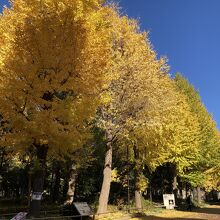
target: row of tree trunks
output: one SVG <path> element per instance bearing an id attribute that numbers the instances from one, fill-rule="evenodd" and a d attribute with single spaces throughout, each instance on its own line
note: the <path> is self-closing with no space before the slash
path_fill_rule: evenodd
<path id="1" fill-rule="evenodd" d="M 42 146 L 36 146 L 38 162 L 39 162 L 38 167 L 36 167 L 32 177 L 30 172 L 29 179 L 29 194 L 30 196 L 32 190 L 32 195 L 37 193 L 41 196 L 44 190 L 44 182 L 46 166 L 46 160 L 48 148 L 48 147 L 44 145 Z M 65 204 L 70 204 L 73 202 L 74 198 L 76 183 L 77 174 L 77 170 L 72 168 L 69 173 L 68 185 L 67 198 Z M 60 186 L 61 171 L 61 167 L 59 163 L 56 163 L 55 166 L 54 173 L 55 177 L 54 180 L 54 184 L 52 192 L 53 201 L 57 201 L 58 199 L 58 194 Z M 30 198 L 29 205 L 30 209 L 29 210 L 28 216 L 31 217 L 39 218 L 40 216 L 41 204 L 41 199 L 34 199 Z M 34 177 L 33 180 L 31 178 Z M 33 185 L 31 182 L 33 181 Z M 32 185 L 32 189 L 31 191 L 31 187 Z"/>
<path id="2" fill-rule="evenodd" d="M 105 157 L 105 164 L 103 172 L 103 179 L 100 196 L 99 199 L 98 211 L 96 212 L 99 214 L 107 212 L 107 208 L 110 190 L 111 181 L 112 163 L 112 135 L 108 134 L 107 135 L 107 149 Z M 136 165 L 135 174 L 135 205 L 137 209 L 142 209 L 142 198 L 141 191 L 139 185 L 140 178 L 141 174 L 142 171 Z M 134 150 L 135 160 L 138 161 L 139 159 L 139 151 L 137 147 L 135 145 L 133 149 Z"/>
<path id="3" fill-rule="evenodd" d="M 105 157 L 105 164 L 103 172 L 103 179 L 101 191 L 99 199 L 99 204 L 97 213 L 99 214 L 107 212 L 107 208 L 110 190 L 111 181 L 112 163 L 112 135 L 108 134 L 107 135 L 107 149 Z M 141 174 L 141 169 L 136 168 L 135 171 L 135 204 L 137 209 L 142 209 L 142 198 L 141 191 L 139 187 L 139 183 Z M 139 159 L 139 152 L 136 146 L 133 148 L 136 161 L 140 160 Z"/>
<path id="4" fill-rule="evenodd" d="M 99 199 L 99 204 L 97 213 L 99 214 L 107 212 L 107 208 L 110 190 L 111 181 L 112 163 L 112 135 L 107 134 L 107 149 L 105 157 L 105 164 L 103 172 L 103 179 L 101 191 Z M 46 162 L 47 147 L 43 146 L 37 146 L 38 153 L 37 151 L 38 158 L 40 162 L 40 169 L 37 169 L 34 176 L 32 192 L 35 193 L 43 193 L 44 178 Z M 138 164 L 140 157 L 138 148 L 135 145 L 133 148 L 135 161 L 136 161 L 134 172 L 135 182 L 135 207 L 138 209 L 142 209 L 142 199 L 141 190 L 139 186 L 140 179 L 142 172 Z M 69 175 L 68 187 L 66 204 L 70 204 L 73 202 L 74 198 L 76 184 L 77 172 L 75 169 L 71 169 Z M 40 210 L 41 200 L 31 200 L 30 209 L 30 216 L 36 217 L 40 217 Z M 60 168 L 58 165 L 55 169 L 55 181 L 53 191 L 53 196 L 54 202 L 57 198 L 55 192 L 59 191 L 60 183 Z M 176 166 L 172 166 L 173 177 L 172 188 L 174 194 L 177 199 L 177 175 Z M 198 202 L 201 202 L 200 188 L 197 188 L 197 198 Z"/>
<path id="5" fill-rule="evenodd" d="M 175 199 L 177 199 L 178 189 L 177 175 L 177 171 L 176 166 L 175 164 L 170 166 L 172 166 L 173 177 L 172 188 L 172 192 L 174 193 Z M 198 203 L 201 203 L 202 202 L 202 198 L 201 191 L 200 187 L 196 187 L 195 189 L 194 187 L 193 194 L 194 199 L 196 199 Z M 187 186 L 186 188 L 186 194 L 187 194 Z M 188 196 L 186 195 L 185 199 Z"/>

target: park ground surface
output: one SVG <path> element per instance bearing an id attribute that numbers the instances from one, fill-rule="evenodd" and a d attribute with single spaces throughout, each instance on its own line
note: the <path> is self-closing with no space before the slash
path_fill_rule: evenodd
<path id="1" fill-rule="evenodd" d="M 199 219 L 202 220 L 220 220 L 220 205 L 211 205 L 204 207 L 195 209 L 191 212 L 186 211 L 170 210 L 156 209 L 152 212 L 146 212 L 143 214 L 136 213 L 130 214 L 116 213 L 112 213 L 105 216 L 98 218 L 101 220 L 164 220 L 169 219 L 188 220 L 188 219 L 195 220 Z"/>
<path id="2" fill-rule="evenodd" d="M 109 205 L 108 214 L 105 214 L 98 216 L 96 214 L 95 219 L 98 220 L 170 220 L 174 219 L 181 220 L 199 220 L 197 219 L 204 220 L 220 220 L 220 203 L 207 204 L 203 204 L 202 208 L 194 208 L 191 212 L 187 211 L 185 206 L 178 208 L 181 210 L 168 210 L 161 208 L 163 204 L 157 203 L 149 203 L 144 206 L 144 210 L 140 213 L 136 212 L 131 207 L 131 211 L 130 215 L 126 210 L 122 211 L 118 210 L 117 206 L 113 206 Z M 10 219 L 8 213 L 14 212 L 17 213 L 23 210 L 27 210 L 23 207 L 16 207 L 16 209 L 12 209 L 12 206 L 7 204 L 3 207 L 3 204 L 0 203 L 0 220 L 5 219 L 3 220 Z M 65 219 L 62 217 L 58 217 L 61 216 L 56 214 L 59 213 L 59 208 L 55 208 L 57 212 L 53 214 L 53 216 L 51 212 L 46 213 L 45 218 L 41 215 L 42 219 L 49 219 L 53 218 L 57 220 Z M 50 207 L 48 206 L 43 208 L 46 210 L 54 210 L 54 206 Z M 6 214 L 3 219 L 2 216 L 3 214 Z M 13 216 L 15 215 L 10 215 Z"/>

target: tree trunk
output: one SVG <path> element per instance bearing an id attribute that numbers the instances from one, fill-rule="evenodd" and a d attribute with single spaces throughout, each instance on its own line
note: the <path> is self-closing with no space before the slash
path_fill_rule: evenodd
<path id="1" fill-rule="evenodd" d="M 148 197 L 151 202 L 152 200 L 152 192 L 151 183 L 149 183 L 149 186 L 147 190 Z"/>
<path id="2" fill-rule="evenodd" d="M 103 179 L 101 191 L 99 199 L 98 211 L 96 212 L 99 214 L 107 212 L 107 208 L 109 196 L 110 190 L 111 181 L 112 163 L 112 135 L 108 134 L 107 135 L 107 151 L 105 157 L 105 164 L 103 172 Z"/>
<path id="3" fill-rule="evenodd" d="M 57 162 L 55 164 L 55 178 L 53 187 L 53 191 L 52 196 L 53 202 L 57 202 L 59 199 L 59 193 L 60 185 L 61 171 L 60 164 L 61 163 Z"/>
<path id="4" fill-rule="evenodd" d="M 176 165 L 173 165 L 172 169 L 173 175 L 172 190 L 173 194 L 174 192 L 175 199 L 177 199 L 177 194 L 178 190 L 177 185 L 177 174 Z"/>
<path id="5" fill-rule="evenodd" d="M 139 157 L 139 151 L 137 147 L 135 145 L 133 148 L 134 152 L 135 162 L 136 162 L 134 170 L 135 182 L 135 205 L 136 209 L 142 209 L 142 201 L 141 190 L 139 185 L 141 174 L 141 168 L 138 163 Z"/>
<path id="6" fill-rule="evenodd" d="M 197 200 L 197 189 L 195 188 L 193 188 L 192 192 L 192 196 L 193 200 Z"/>
<path id="7" fill-rule="evenodd" d="M 186 182 L 185 184 L 185 198 L 187 198 L 188 194 L 188 187 Z"/>
<path id="8" fill-rule="evenodd" d="M 29 171 L 28 174 L 28 207 L 30 207 L 31 201 L 31 188 L 32 183 L 31 179 L 32 181 L 31 171 Z"/>
<path id="9" fill-rule="evenodd" d="M 41 203 L 42 195 L 44 188 L 44 179 L 45 173 L 46 159 L 48 150 L 48 146 L 44 145 L 35 145 L 37 152 L 37 156 L 39 163 L 38 167 L 37 167 L 35 172 L 34 175 L 33 185 L 31 202 L 30 203 L 30 209 L 29 216 L 32 217 L 38 218 L 40 217 Z"/>
<path id="10" fill-rule="evenodd" d="M 34 179 L 34 180 L 32 192 L 32 196 L 30 204 L 30 216 L 32 216 L 36 218 L 39 218 L 40 216 L 41 202 L 41 198 L 43 191 L 44 173 L 44 171 L 42 170 L 38 170 L 35 172 Z"/>
<path id="11" fill-rule="evenodd" d="M 0 149 L 1 156 L 0 165 L 0 176 L 2 174 L 3 166 L 4 161 L 5 151 L 3 147 L 2 149 Z"/>
<path id="12" fill-rule="evenodd" d="M 75 169 L 71 169 L 69 174 L 68 187 L 67 195 L 67 199 L 65 203 L 66 204 L 72 204 L 72 203 L 74 199 L 74 197 L 76 185 L 77 171 Z"/>
<path id="13" fill-rule="evenodd" d="M 127 206 L 129 214 L 130 212 L 130 174 L 129 159 L 129 149 L 127 145 Z"/>
<path id="14" fill-rule="evenodd" d="M 135 205 L 136 209 L 139 209 L 137 210 L 142 209 L 142 203 L 141 199 L 142 201 L 141 191 L 137 190 L 135 190 Z"/>
<path id="15" fill-rule="evenodd" d="M 201 203 L 202 199 L 201 195 L 201 191 L 200 187 L 197 187 L 197 199 L 198 203 Z"/>

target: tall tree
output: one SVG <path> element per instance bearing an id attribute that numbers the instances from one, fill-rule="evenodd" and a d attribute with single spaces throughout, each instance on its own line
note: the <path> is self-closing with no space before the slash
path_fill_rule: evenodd
<path id="1" fill-rule="evenodd" d="M 175 77 L 175 81 L 179 91 L 185 95 L 188 103 L 190 107 L 190 111 L 197 117 L 199 125 L 199 138 L 198 155 L 198 159 L 197 163 L 193 165 L 191 171 L 190 168 L 184 177 L 192 186 L 197 187 L 205 186 L 210 189 L 213 187 L 215 188 L 219 183 L 219 178 L 212 178 L 210 174 L 213 173 L 212 171 L 216 170 L 219 165 L 218 159 L 220 154 L 220 145 L 219 132 L 213 119 L 211 115 L 207 110 L 201 100 L 199 93 L 195 89 L 182 75 L 178 73 Z"/>
<path id="2" fill-rule="evenodd" d="M 110 79 L 106 75 L 110 58 L 109 36 L 106 30 L 107 24 L 103 16 L 105 10 L 101 6 L 101 0 L 63 0 L 59 1 L 47 0 L 38 1 L 30 0 L 14 0 L 10 9 L 5 9 L 0 21 L 0 39 L 1 43 L 0 62 L 0 97 L 1 103 L 0 112 L 7 122 L 11 132 L 5 137 L 5 141 L 14 146 L 14 150 L 22 152 L 28 147 L 32 147 L 38 159 L 39 168 L 35 175 L 33 191 L 42 193 L 43 189 L 43 179 L 46 159 L 48 152 L 56 153 L 62 151 L 67 151 L 81 146 L 87 140 L 87 122 L 94 114 L 99 101 L 99 94 L 103 87 Z M 32 214 L 39 217 L 40 201 L 32 200 L 34 208 Z"/>
<path id="3" fill-rule="evenodd" d="M 107 207 L 111 181 L 112 159 L 113 143 L 118 140 L 120 136 L 127 137 L 137 126 L 141 127 L 145 124 L 154 124 L 150 117 L 141 118 L 141 112 L 145 111 L 145 114 L 153 115 L 157 116 L 162 109 L 168 108 L 172 107 L 171 100 L 173 99 L 169 89 L 173 87 L 170 82 L 169 77 L 167 73 L 168 69 L 165 59 L 162 58 L 158 60 L 155 53 L 152 48 L 150 43 L 147 38 L 147 34 L 140 32 L 137 22 L 126 17 L 120 17 L 114 10 L 111 17 L 115 30 L 113 33 L 113 46 L 112 51 L 113 55 L 113 64 L 110 70 L 117 77 L 112 82 L 107 90 L 103 95 L 108 100 L 101 107 L 98 113 L 99 117 L 99 124 L 106 132 L 106 142 L 107 144 L 106 157 L 103 174 L 103 181 L 99 201 L 98 213 L 103 213 L 107 211 Z M 137 175 L 137 180 L 139 179 Z"/>
<path id="4" fill-rule="evenodd" d="M 162 87 L 165 93 L 154 95 L 154 102 L 151 110 L 151 106 L 147 105 L 140 111 L 131 127 L 133 128 L 128 137 L 133 144 L 134 154 L 134 161 L 137 166 L 136 170 L 139 174 L 140 177 L 144 168 L 147 167 L 147 170 L 151 172 L 164 163 L 169 162 L 173 164 L 172 172 L 174 173 L 173 184 L 174 192 L 177 188 L 176 178 L 178 172 L 180 173 L 194 161 L 193 158 L 197 151 L 197 141 L 196 136 L 198 129 L 198 124 L 196 118 L 192 116 L 184 96 L 177 91 L 174 82 L 167 77 L 166 80 L 158 80 L 158 85 L 163 82 L 163 86 L 159 86 L 162 92 Z M 137 190 L 140 194 L 142 190 Z M 160 91 L 158 88 L 155 93 Z M 186 154 L 190 151 L 191 155 Z M 140 205 L 136 207 L 140 209 Z M 136 183 L 137 187 L 140 184 Z M 137 191 L 135 195 L 138 195 Z"/>

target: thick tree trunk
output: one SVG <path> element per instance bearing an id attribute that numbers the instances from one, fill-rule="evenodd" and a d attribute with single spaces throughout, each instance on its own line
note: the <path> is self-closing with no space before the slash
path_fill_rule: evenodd
<path id="1" fill-rule="evenodd" d="M 53 187 L 53 191 L 52 196 L 53 202 L 57 202 L 59 199 L 59 194 L 60 184 L 61 172 L 60 163 L 58 162 L 56 163 L 55 164 L 55 178 Z"/>
<path id="2" fill-rule="evenodd" d="M 44 178 L 44 171 L 42 170 L 37 170 L 35 173 L 33 186 L 32 191 L 32 196 L 30 204 L 30 216 L 32 216 L 36 218 L 39 218 L 40 216 L 41 202 L 43 190 Z"/>
<path id="3" fill-rule="evenodd" d="M 41 203 L 42 195 L 44 188 L 44 179 L 45 173 L 46 159 L 48 150 L 48 146 L 44 145 L 35 145 L 36 147 L 37 153 L 37 157 L 39 161 L 39 165 L 36 170 L 34 174 L 33 186 L 32 191 L 32 196 L 30 204 L 30 208 L 29 217 L 33 217 L 38 218 L 40 217 Z"/>
<path id="4" fill-rule="evenodd" d="M 66 204 L 72 204 L 72 203 L 74 199 L 76 184 L 77 175 L 77 171 L 75 169 L 71 169 L 69 174 L 68 187 L 67 195 L 67 199 L 65 203 Z"/>
<path id="5" fill-rule="evenodd" d="M 141 168 L 142 167 L 138 166 L 139 155 L 139 151 L 137 147 L 135 146 L 133 147 L 135 160 L 136 162 L 134 170 L 135 180 L 135 205 L 136 209 L 142 209 L 142 201 L 141 190 L 139 186 L 140 178 L 141 174 L 142 170 L 141 172 Z"/>
<path id="6" fill-rule="evenodd" d="M 107 212 L 107 208 L 109 197 L 111 181 L 112 163 L 112 135 L 108 134 L 107 135 L 107 151 L 105 157 L 105 164 L 103 174 L 103 179 L 101 191 L 99 199 L 99 203 L 97 213 L 99 214 Z"/>
<path id="7" fill-rule="evenodd" d="M 142 202 L 141 199 L 142 201 L 141 191 L 139 190 L 135 190 L 135 205 L 136 209 L 142 209 Z"/>
<path id="8" fill-rule="evenodd" d="M 197 187 L 197 199 L 198 203 L 201 203 L 202 200 L 201 191 L 200 187 Z"/>

